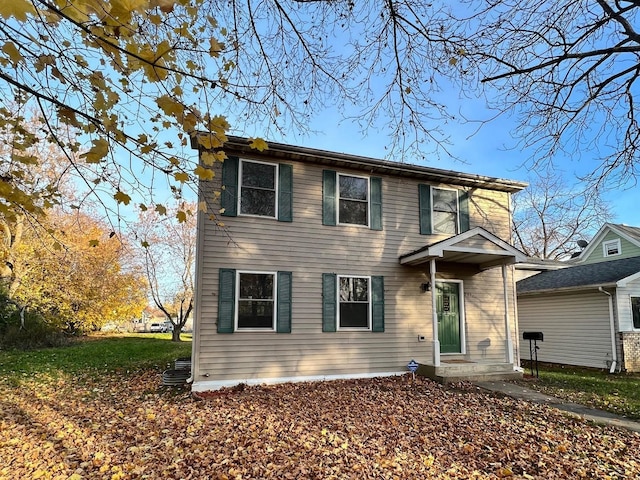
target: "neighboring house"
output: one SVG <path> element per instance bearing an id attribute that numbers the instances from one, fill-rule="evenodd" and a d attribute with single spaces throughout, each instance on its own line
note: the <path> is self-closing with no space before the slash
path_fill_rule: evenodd
<path id="1" fill-rule="evenodd" d="M 510 195 L 527 186 L 519 182 L 274 143 L 261 152 L 249 148 L 247 140 L 234 137 L 224 144 L 227 157 L 211 181 L 201 182 L 201 201 L 207 201 L 209 210 L 222 213 L 223 226 L 199 212 L 192 367 L 193 391 L 211 390 L 242 383 L 264 383 L 381 376 L 406 373 L 411 359 L 420 364 L 419 372 L 443 380 L 486 374 L 513 375 L 520 357 L 513 347 L 516 339 L 514 263 L 526 257 L 507 242 L 511 236 Z"/>
<path id="2" fill-rule="evenodd" d="M 548 270 L 549 264 L 541 264 L 541 270 L 547 270 L 517 282 L 519 331 L 541 331 L 544 336 L 543 342 L 539 344 L 538 357 L 540 361 L 615 370 L 640 371 L 640 229 L 623 225 L 605 224 L 578 257 L 561 269 Z M 529 341 L 520 338 L 521 359 L 529 359 Z"/>
<path id="3" fill-rule="evenodd" d="M 619 224 L 606 223 L 595 235 L 578 257 L 573 260 L 577 263 L 594 263 L 611 260 L 640 256 L 640 228 Z"/>

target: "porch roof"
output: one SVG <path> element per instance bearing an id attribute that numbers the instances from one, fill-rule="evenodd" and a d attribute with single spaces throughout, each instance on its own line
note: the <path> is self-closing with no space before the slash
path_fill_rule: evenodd
<path id="1" fill-rule="evenodd" d="M 399 260 L 402 265 L 416 265 L 427 263 L 432 259 L 454 263 L 475 264 L 481 269 L 487 269 L 502 265 L 507 265 L 526 261 L 527 258 L 525 254 L 497 236 L 480 227 L 476 227 L 468 231 L 429 245 L 400 256 Z"/>

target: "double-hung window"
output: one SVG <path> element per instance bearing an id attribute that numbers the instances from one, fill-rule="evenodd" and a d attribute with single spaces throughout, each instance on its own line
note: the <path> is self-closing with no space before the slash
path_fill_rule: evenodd
<path id="1" fill-rule="evenodd" d="M 275 330 L 275 294 L 276 282 L 274 273 L 239 272 L 237 276 L 237 315 L 236 330 L 249 329 L 258 329 Z"/>
<path id="2" fill-rule="evenodd" d="M 277 210 L 277 165 L 267 163 L 244 160 L 240 160 L 240 214 L 262 216 L 275 218 Z"/>
<path id="3" fill-rule="evenodd" d="M 339 275 L 335 273 L 322 273 L 322 295 L 323 299 L 322 312 L 322 332 L 331 332 L 357 330 L 376 332 L 385 332 L 384 313 L 384 278 L 380 276 L 346 275 Z"/>
<path id="4" fill-rule="evenodd" d="M 252 332 L 268 332 L 291 333 L 292 305 L 292 272 L 285 271 L 271 272 L 249 271 L 238 271 L 234 269 L 220 268 L 219 274 L 217 333 Z"/>
<path id="5" fill-rule="evenodd" d="M 418 187 L 419 213 L 419 223 L 420 233 L 424 235 L 439 234 L 455 235 L 470 230 L 469 203 L 469 191 L 434 187 L 422 183 Z"/>
<path id="6" fill-rule="evenodd" d="M 369 226 L 369 178 L 338 174 L 338 215 L 340 224 L 349 224 Z"/>
<path id="7" fill-rule="evenodd" d="M 433 213 L 432 217 L 433 227 L 433 233 L 455 234 L 459 233 L 458 214 L 458 194 L 456 190 L 443 189 L 439 188 L 432 188 L 432 205 Z"/>
<path id="8" fill-rule="evenodd" d="M 293 169 L 291 164 L 277 163 L 279 164 L 229 157 L 223 161 L 222 170 L 222 189 L 220 200 L 223 216 L 233 217 L 243 215 L 271 218 L 284 222 L 293 222 Z"/>
<path id="9" fill-rule="evenodd" d="M 339 276 L 338 286 L 339 290 L 339 296 L 338 325 L 340 329 L 351 328 L 370 329 L 370 277 L 355 277 Z"/>
<path id="10" fill-rule="evenodd" d="M 322 217 L 323 225 L 353 225 L 367 227 L 372 230 L 383 230 L 382 199 L 382 178 L 342 174 L 332 170 L 323 170 L 323 190 Z"/>

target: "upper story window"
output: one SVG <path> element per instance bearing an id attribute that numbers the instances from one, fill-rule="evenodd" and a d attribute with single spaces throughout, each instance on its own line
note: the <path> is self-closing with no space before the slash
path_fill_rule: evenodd
<path id="1" fill-rule="evenodd" d="M 420 233 L 424 235 L 437 234 L 446 234 L 455 235 L 470 230 L 469 199 L 470 195 L 468 191 L 445 188 L 439 188 L 424 184 L 419 184 L 418 189 Z"/>
<path id="2" fill-rule="evenodd" d="M 433 227 L 433 233 L 457 234 L 459 230 L 458 223 L 458 191 L 452 190 L 437 188 L 432 188 L 432 207 L 433 213 L 432 217 Z"/>
<path id="3" fill-rule="evenodd" d="M 323 170 L 322 185 L 322 219 L 323 225 L 354 225 L 368 227 L 372 230 L 383 230 L 382 177 L 368 177 L 353 175 L 340 174 L 332 170 Z"/>
<path id="4" fill-rule="evenodd" d="M 338 199 L 339 205 L 338 209 L 339 217 L 338 223 L 343 224 L 351 224 L 368 226 L 369 222 L 369 178 L 353 176 L 339 174 L 338 179 L 339 186 L 338 191 L 339 196 Z"/>
<path id="5" fill-rule="evenodd" d="M 236 157 L 230 157 L 224 160 L 222 167 L 222 191 L 220 197 L 220 202 L 223 216 L 234 217 L 238 215 L 257 216 L 276 219 L 283 222 L 293 222 L 293 170 L 292 165 L 283 163 L 276 164 L 244 159 Z"/>
<path id="6" fill-rule="evenodd" d="M 620 239 L 611 240 L 603 242 L 603 256 L 606 257 L 620 255 L 621 253 L 621 246 Z"/>
<path id="7" fill-rule="evenodd" d="M 253 161 L 241 160 L 240 165 L 240 214 L 263 216 L 275 218 L 277 209 L 277 165 Z"/>

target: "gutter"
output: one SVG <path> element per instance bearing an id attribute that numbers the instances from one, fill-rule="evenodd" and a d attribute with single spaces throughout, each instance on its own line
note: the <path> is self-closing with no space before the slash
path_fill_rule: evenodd
<path id="1" fill-rule="evenodd" d="M 613 298 L 612 294 L 604 290 L 602 286 L 598 287 L 598 291 L 608 296 L 609 309 L 610 325 L 611 338 L 612 350 L 612 362 L 609 373 L 614 373 L 617 367 L 618 360 L 617 359 L 617 350 L 615 338 L 615 328 L 613 308 Z"/>

